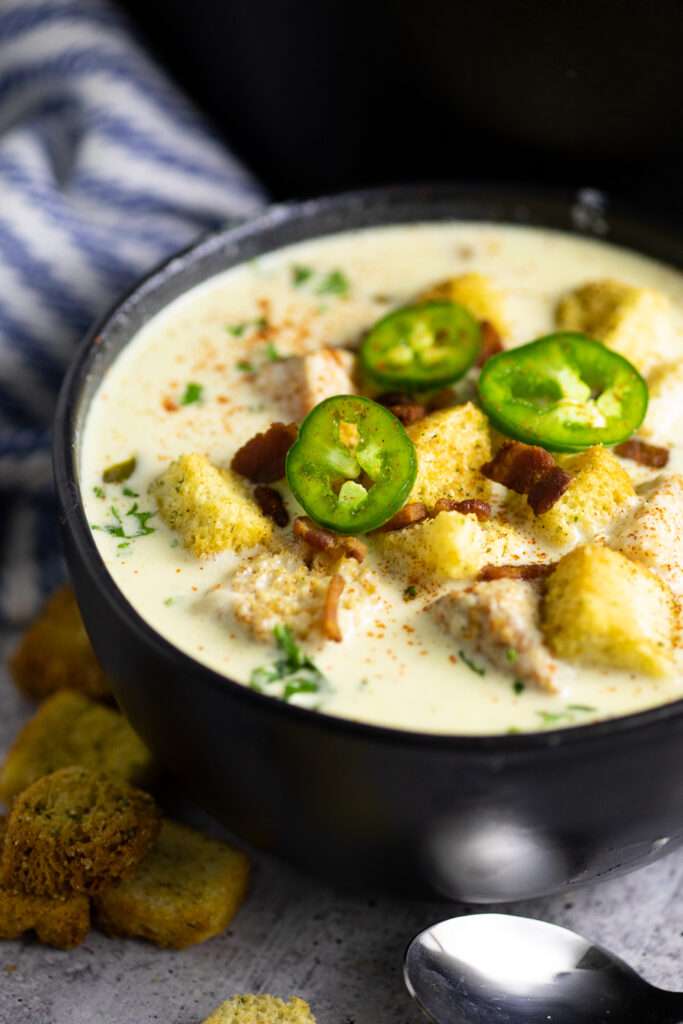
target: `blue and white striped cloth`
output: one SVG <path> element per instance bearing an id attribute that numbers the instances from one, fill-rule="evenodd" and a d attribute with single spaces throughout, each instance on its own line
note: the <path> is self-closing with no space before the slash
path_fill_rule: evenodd
<path id="1" fill-rule="evenodd" d="M 213 137 L 198 112 L 177 92 L 135 40 L 132 30 L 107 0 L 0 0 L 0 624 L 20 624 L 33 614 L 40 600 L 62 577 L 50 468 L 50 427 L 61 377 L 78 341 L 94 318 L 142 272 L 199 234 L 234 216 L 246 216 L 263 202 L 262 192 L 237 161 Z"/>

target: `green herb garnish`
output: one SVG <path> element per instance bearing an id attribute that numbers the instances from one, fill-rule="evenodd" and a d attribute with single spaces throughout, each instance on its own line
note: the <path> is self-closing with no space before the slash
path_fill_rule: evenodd
<path id="1" fill-rule="evenodd" d="M 129 479 L 135 471 L 137 464 L 137 460 L 135 456 L 131 457 L 121 462 L 111 465 L 103 471 L 102 477 L 103 483 L 121 483 Z"/>
<path id="2" fill-rule="evenodd" d="M 513 682 L 512 686 L 514 693 L 518 695 L 525 691 L 525 683 L 518 679 Z"/>
<path id="3" fill-rule="evenodd" d="M 305 699 L 297 702 L 309 707 L 318 707 L 318 701 L 310 698 L 318 697 L 327 684 L 325 677 L 296 641 L 290 627 L 280 624 L 275 627 L 273 632 L 276 643 L 282 655 L 270 666 L 264 666 L 254 669 L 250 678 L 251 688 L 259 692 L 288 701 L 295 697 L 301 696 Z"/>
<path id="4" fill-rule="evenodd" d="M 139 492 L 134 491 L 129 486 L 124 486 L 122 489 L 122 494 L 125 496 L 134 498 L 139 497 Z"/>
<path id="5" fill-rule="evenodd" d="M 99 485 L 95 485 L 93 488 L 93 492 L 95 496 L 99 499 L 105 499 L 106 496 L 104 488 Z"/>
<path id="6" fill-rule="evenodd" d="M 236 363 L 237 369 L 243 372 L 250 373 L 254 371 L 253 364 L 246 360 L 241 360 Z"/>
<path id="7" fill-rule="evenodd" d="M 481 676 L 484 676 L 486 673 L 486 669 L 478 665 L 471 660 L 463 650 L 459 650 L 459 655 L 462 660 L 472 671 Z"/>
<path id="8" fill-rule="evenodd" d="M 284 358 L 277 350 L 273 342 L 269 341 L 266 346 L 265 350 L 265 354 L 267 359 L 272 362 L 276 362 L 280 361 Z"/>
<path id="9" fill-rule="evenodd" d="M 506 653 L 505 651 L 506 660 L 511 663 L 515 663 L 518 659 L 519 655 L 518 651 L 514 648 L 507 648 Z"/>
<path id="10" fill-rule="evenodd" d="M 597 708 L 591 706 L 578 704 L 571 704 L 567 706 L 568 710 L 572 711 L 585 712 L 589 713 L 597 711 Z"/>
<path id="11" fill-rule="evenodd" d="M 174 597 L 170 596 L 166 598 L 165 598 L 163 602 L 164 605 L 168 607 L 169 606 L 173 605 L 174 601 Z"/>
<path id="12" fill-rule="evenodd" d="M 137 539 L 155 532 L 155 528 L 148 525 L 150 519 L 155 516 L 157 512 L 140 510 L 136 501 L 129 509 L 121 513 L 114 504 L 109 508 L 114 522 L 102 525 L 92 525 L 92 529 L 101 530 L 112 536 L 128 541 Z M 137 521 L 137 527 L 131 532 L 126 531 L 125 519 L 130 517 Z M 126 543 L 117 546 L 124 547 L 130 546 Z"/>
<path id="13" fill-rule="evenodd" d="M 226 329 L 232 336 L 236 337 L 240 337 L 245 331 L 249 325 L 249 322 L 245 321 L 245 322 L 238 323 L 233 325 L 227 325 Z"/>
<path id="14" fill-rule="evenodd" d="M 347 277 L 339 270 L 333 270 L 323 277 L 316 290 L 316 294 L 323 295 L 328 294 L 342 296 L 347 296 L 350 289 L 350 283 Z"/>
<path id="15" fill-rule="evenodd" d="M 404 601 L 412 601 L 417 595 L 417 587 L 414 585 L 409 585 L 404 589 L 403 593 L 403 597 Z"/>
<path id="16" fill-rule="evenodd" d="M 291 276 L 293 287 L 299 287 L 306 282 L 312 277 L 314 272 L 312 268 L 302 265 L 294 265 L 291 269 Z"/>
<path id="17" fill-rule="evenodd" d="M 203 386 L 195 382 L 189 382 L 186 386 L 185 391 L 180 400 L 180 404 L 184 406 L 199 402 L 201 402 L 203 393 Z"/>

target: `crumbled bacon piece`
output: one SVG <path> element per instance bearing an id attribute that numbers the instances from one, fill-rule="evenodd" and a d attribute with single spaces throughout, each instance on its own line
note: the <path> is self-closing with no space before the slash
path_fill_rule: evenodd
<path id="1" fill-rule="evenodd" d="M 326 594 L 323 608 L 322 623 L 322 631 L 325 637 L 339 643 L 343 639 L 338 617 L 340 598 L 345 586 L 345 580 L 340 574 L 336 574 L 331 577 Z"/>
<path id="2" fill-rule="evenodd" d="M 389 392 L 378 397 L 376 400 L 390 410 L 401 422 L 405 427 L 425 417 L 427 411 L 425 406 L 417 401 L 409 395 L 398 392 Z"/>
<path id="3" fill-rule="evenodd" d="M 662 468 L 666 466 L 669 460 L 669 450 L 637 439 L 631 439 L 614 447 L 614 452 L 620 457 L 629 459 L 650 468 Z"/>
<path id="4" fill-rule="evenodd" d="M 444 511 L 457 511 L 464 515 L 471 514 L 476 515 L 479 520 L 483 521 L 491 518 L 492 510 L 489 503 L 478 499 L 472 499 L 458 500 L 450 498 L 440 498 L 435 505 L 432 514 L 435 516 Z"/>
<path id="5" fill-rule="evenodd" d="M 350 557 L 361 563 L 367 553 L 367 546 L 357 538 L 349 536 L 335 534 L 331 531 L 317 525 L 308 517 L 300 516 L 295 519 L 293 525 L 293 531 L 295 535 L 316 550 L 333 555 Z"/>
<path id="6" fill-rule="evenodd" d="M 404 505 L 396 514 L 380 527 L 378 532 L 388 532 L 399 530 L 424 520 L 429 515 L 426 507 L 421 501 Z"/>
<path id="7" fill-rule="evenodd" d="M 558 466 L 551 454 L 542 448 L 515 441 L 511 441 L 504 444 L 491 461 L 482 466 L 482 472 L 484 476 L 511 489 L 518 493 L 527 495 L 528 503 L 536 515 L 546 513 L 563 494 L 571 481 L 571 476 Z"/>
<path id="8" fill-rule="evenodd" d="M 297 426 L 293 423 L 287 424 L 275 422 L 264 432 L 257 434 L 244 444 L 234 455 L 231 464 L 233 470 L 255 483 L 264 484 L 272 483 L 283 478 L 285 473 L 285 460 L 288 450 L 297 438 Z"/>
<path id="9" fill-rule="evenodd" d="M 282 528 L 287 526 L 289 522 L 289 515 L 285 506 L 282 496 L 278 491 L 271 487 L 262 485 L 258 485 L 254 490 L 254 497 L 259 507 L 263 513 L 275 522 L 278 526 Z"/>
<path id="10" fill-rule="evenodd" d="M 479 581 L 491 581 L 505 578 L 510 579 L 532 580 L 546 577 L 555 569 L 555 563 L 530 563 L 526 564 L 490 565 L 484 566 L 477 576 Z"/>
<path id="11" fill-rule="evenodd" d="M 482 342 L 482 347 L 476 366 L 481 367 L 494 355 L 504 350 L 501 338 L 498 332 L 494 326 L 490 321 L 485 320 L 480 323 Z"/>

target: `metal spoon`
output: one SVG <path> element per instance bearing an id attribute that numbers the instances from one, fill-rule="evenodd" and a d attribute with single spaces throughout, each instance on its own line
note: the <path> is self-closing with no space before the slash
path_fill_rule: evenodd
<path id="1" fill-rule="evenodd" d="M 429 1018 L 437 1024 L 680 1024 L 683 1020 L 683 993 L 665 992 L 647 983 L 620 958 L 567 929 L 539 921 L 510 915 L 482 914 L 449 919 L 423 931 L 412 940 L 405 954 L 404 977 L 408 990 Z"/>

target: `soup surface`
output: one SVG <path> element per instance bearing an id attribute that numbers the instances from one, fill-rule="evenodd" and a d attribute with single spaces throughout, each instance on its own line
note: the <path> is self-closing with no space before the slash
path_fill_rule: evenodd
<path id="1" fill-rule="evenodd" d="M 584 541 L 619 548 L 630 522 L 648 499 L 648 481 L 683 471 L 683 442 L 677 443 L 683 402 L 683 374 L 675 375 L 683 354 L 678 307 L 683 301 L 683 275 L 624 249 L 548 231 L 495 225 L 455 223 L 384 228 L 347 233 L 281 250 L 213 278 L 175 301 L 146 324 L 104 377 L 88 416 L 82 448 L 81 483 L 87 516 L 102 558 L 120 590 L 155 630 L 200 662 L 246 685 L 253 679 L 266 693 L 335 715 L 410 730 L 458 734 L 487 734 L 555 728 L 621 715 L 683 697 L 681 654 L 676 646 L 665 671 L 649 672 L 610 664 L 609 656 L 594 660 L 561 656 L 545 626 L 542 656 L 552 662 L 552 684 L 546 687 L 516 668 L 520 645 L 509 641 L 507 666 L 487 651 L 487 638 L 459 631 L 430 607 L 444 594 L 473 585 L 481 566 L 449 572 L 421 571 L 402 547 L 407 530 L 363 538 L 369 551 L 361 564 L 347 557 L 338 572 L 345 581 L 338 618 L 342 640 L 326 639 L 317 626 L 330 575 L 310 580 L 301 541 L 274 525 L 269 542 L 201 557 L 185 546 L 187 535 L 159 508 L 157 480 L 180 456 L 201 452 L 217 467 L 228 467 L 238 448 L 272 423 L 301 420 L 300 400 L 290 358 L 333 346 L 352 351 L 372 323 L 442 280 L 472 273 L 486 275 L 499 297 L 506 349 L 557 330 L 556 309 L 561 297 L 590 281 L 613 279 L 668 297 L 666 335 L 649 366 L 639 366 L 651 385 L 650 411 L 638 436 L 668 449 L 668 465 L 650 468 L 630 459 L 617 459 L 635 488 L 616 514 L 585 528 L 579 512 L 571 538 L 541 528 L 520 495 L 487 481 L 489 506 L 515 531 L 515 550 L 492 547 L 491 562 L 554 563 Z M 253 674 L 287 656 L 274 642 L 273 626 L 287 625 L 298 647 L 317 667 L 288 693 L 276 671 Z M 441 403 L 456 408 L 477 399 L 475 369 Z M 676 594 L 677 569 L 672 555 L 660 575 L 654 554 L 648 568 Z M 276 483 L 292 518 L 302 514 L 285 481 Z M 655 400 L 655 382 L 670 371 L 673 385 Z M 523 584 L 542 605 L 543 581 Z M 338 363 L 339 381 L 354 357 L 345 352 Z M 665 542 L 676 531 L 665 524 Z"/>

